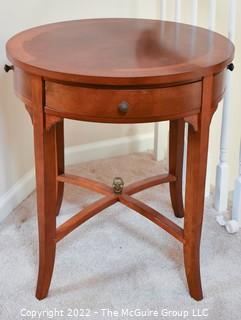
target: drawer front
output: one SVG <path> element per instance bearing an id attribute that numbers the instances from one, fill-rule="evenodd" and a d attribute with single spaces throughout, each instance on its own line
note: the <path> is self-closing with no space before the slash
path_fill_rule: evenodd
<path id="1" fill-rule="evenodd" d="M 60 113 L 64 117 L 81 120 L 103 122 L 116 122 L 123 123 L 148 122 L 178 118 L 184 116 L 195 114 L 200 112 L 201 105 L 202 83 L 198 82 L 173 87 L 146 89 L 106 89 L 87 88 L 51 82 L 46 82 L 45 86 L 46 90 L 46 112 L 54 114 Z"/>
<path id="2" fill-rule="evenodd" d="M 179 115 L 196 113 L 200 111 L 201 89 L 201 82 L 166 88 L 130 90 L 125 90 L 82 88 L 73 84 L 72 86 L 48 81 L 45 81 L 46 93 L 46 111 L 53 113 L 62 113 L 63 116 L 76 119 L 104 122 L 139 122 L 165 120 L 167 118 L 172 118 L 179 117 Z M 35 107 L 32 103 L 32 91 L 31 84 L 32 76 L 16 67 L 14 69 L 14 76 L 15 92 L 30 109 Z M 214 76 L 213 100 L 214 109 L 223 96 L 225 90 L 226 80 L 226 70 L 219 73 Z M 119 113 L 118 106 L 122 101 L 128 102 L 128 113 Z"/>

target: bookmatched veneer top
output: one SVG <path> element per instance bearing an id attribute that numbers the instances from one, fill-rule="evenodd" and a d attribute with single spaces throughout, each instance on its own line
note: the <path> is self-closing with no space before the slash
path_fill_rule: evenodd
<path id="1" fill-rule="evenodd" d="M 27 72 L 51 79 L 91 84 L 123 85 L 158 84 L 197 80 L 206 75 L 216 73 L 222 70 L 233 60 L 234 46 L 228 39 L 221 35 L 205 29 L 180 23 L 141 19 L 121 19 L 97 19 L 70 21 L 44 25 L 21 32 L 10 39 L 7 44 L 7 56 L 13 64 Z"/>

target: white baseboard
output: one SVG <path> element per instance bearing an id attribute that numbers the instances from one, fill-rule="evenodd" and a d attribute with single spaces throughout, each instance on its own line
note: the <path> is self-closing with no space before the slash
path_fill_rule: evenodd
<path id="1" fill-rule="evenodd" d="M 71 165 L 92 160 L 100 159 L 127 154 L 135 152 L 142 152 L 148 150 L 153 149 L 153 141 L 154 137 L 152 133 L 135 136 L 131 136 L 120 138 L 105 140 L 97 142 L 75 146 L 66 148 L 66 165 Z M 35 174 L 34 169 L 31 169 L 10 188 L 5 194 L 0 197 L 0 222 L 4 220 L 11 212 L 15 208 L 35 189 Z"/>
<path id="2" fill-rule="evenodd" d="M 32 169 L 28 172 L 15 183 L 4 195 L 0 197 L 0 222 L 4 220 L 12 210 L 18 206 L 34 189 L 35 187 L 35 174 L 34 169 Z"/>
<path id="3" fill-rule="evenodd" d="M 149 149 L 153 149 L 153 141 L 154 137 L 152 133 L 150 134 L 145 134 L 137 136 L 130 136 L 119 138 L 100 141 L 92 143 L 74 146 L 66 148 L 65 158 L 66 165 L 70 165 L 74 164 L 93 160 L 98 159 L 102 159 L 114 156 L 118 156 L 135 152 L 140 152 L 145 151 Z"/>

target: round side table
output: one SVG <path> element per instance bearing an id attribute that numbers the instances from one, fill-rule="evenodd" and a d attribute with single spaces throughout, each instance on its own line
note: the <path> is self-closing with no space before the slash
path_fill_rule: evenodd
<path id="1" fill-rule="evenodd" d="M 39 237 L 39 269 L 36 296 L 40 300 L 47 296 L 53 271 L 57 242 L 83 223 L 104 209 L 119 201 L 161 227 L 183 244 L 185 269 L 190 295 L 197 300 L 201 300 L 203 296 L 201 284 L 199 255 L 204 203 L 204 194 L 210 121 L 225 91 L 225 75 L 227 68 L 233 69 L 234 46 L 229 40 L 218 34 L 205 29 L 178 23 L 139 19 L 94 19 L 58 23 L 41 26 L 20 33 L 11 38 L 7 44 L 7 56 L 14 66 L 5 66 L 6 71 L 14 69 L 14 85 L 16 94 L 24 103 L 32 119 L 34 130 L 35 156 Z M 159 175 L 125 186 L 121 178 L 114 178 L 112 186 L 65 173 L 64 166 L 64 137 L 63 124 L 64 118 L 86 121 L 112 123 L 143 123 L 170 120 L 169 151 L 169 172 L 164 175 Z M 103 197 L 72 217 L 56 229 L 56 216 L 60 209 L 63 196 L 64 182 L 99 192 Z M 175 216 L 179 218 L 184 217 L 184 228 L 180 227 L 146 204 L 132 197 L 137 192 L 162 183 L 169 183 L 171 200 Z M 189 123 L 185 203 L 184 207 L 182 196 L 182 181 L 184 130 L 185 122 Z"/>

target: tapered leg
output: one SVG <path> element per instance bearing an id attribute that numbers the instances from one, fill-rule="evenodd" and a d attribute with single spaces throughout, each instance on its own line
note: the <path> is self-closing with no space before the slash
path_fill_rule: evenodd
<path id="1" fill-rule="evenodd" d="M 176 181 L 169 184 L 170 188 L 170 193 L 171 201 L 174 213 L 176 217 L 182 218 L 184 215 L 183 201 L 182 182 L 183 159 L 184 143 L 184 134 L 185 124 L 183 119 L 178 120 L 170 121 L 169 142 L 169 173 L 176 176 Z"/>
<path id="2" fill-rule="evenodd" d="M 57 158 L 57 174 L 60 175 L 64 173 L 65 166 L 64 163 L 64 124 L 63 119 L 62 121 L 57 123 L 56 126 L 56 138 Z M 56 190 L 57 196 L 56 215 L 58 215 L 60 210 L 63 198 L 64 190 L 64 183 L 59 181 L 57 184 L 57 192 Z"/>
<path id="3" fill-rule="evenodd" d="M 42 99 L 43 93 L 42 83 L 41 79 L 37 78 L 33 80 L 32 87 L 35 105 L 33 120 L 34 126 L 35 161 L 36 172 L 38 221 L 39 237 L 39 269 L 36 293 L 36 297 L 39 299 L 44 299 L 47 295 L 51 280 L 54 265 L 56 245 L 56 171 L 57 159 L 56 150 L 56 126 L 54 125 L 47 130 L 45 126 L 46 121 L 43 110 L 43 103 Z"/>
<path id="4" fill-rule="evenodd" d="M 36 161 L 37 192 L 38 214 L 39 242 L 39 269 L 36 296 L 38 299 L 42 299 L 47 296 L 48 291 L 50 284 L 54 265 L 56 244 L 55 238 L 56 230 L 56 201 L 57 203 L 56 194 L 56 164 L 55 157 L 56 159 L 55 144 L 55 128 L 53 127 L 48 131 L 43 131 L 43 139 L 39 138 L 39 133 L 35 131 L 35 139 L 39 140 L 36 144 Z"/>
<path id="5" fill-rule="evenodd" d="M 202 227 L 204 203 L 206 170 L 209 133 L 209 126 L 211 118 L 211 106 L 212 98 L 211 94 L 212 90 L 212 77 L 208 77 L 204 79 L 203 90 L 203 96 L 202 111 L 199 117 L 199 126 L 198 131 L 194 131 L 193 127 L 189 125 L 188 136 L 187 167 L 186 187 L 185 206 L 184 229 L 184 259 L 186 275 L 190 294 L 195 300 L 201 300 L 203 297 L 200 272 L 200 243 Z"/>

